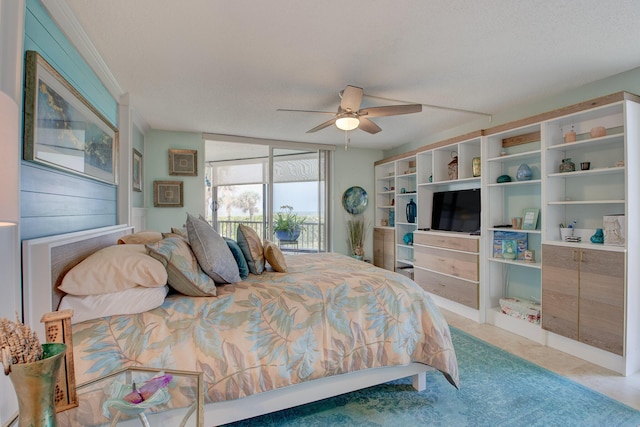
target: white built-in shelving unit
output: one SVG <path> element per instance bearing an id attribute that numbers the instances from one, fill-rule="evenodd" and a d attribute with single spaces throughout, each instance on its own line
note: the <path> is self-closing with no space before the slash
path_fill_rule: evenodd
<path id="1" fill-rule="evenodd" d="M 640 371 L 640 248 L 640 167 L 640 97 L 621 92 L 438 143 L 375 163 L 376 195 L 375 227 L 395 231 L 395 269 L 410 266 L 421 272 L 415 281 L 436 279 L 451 289 L 441 292 L 430 286 L 435 302 L 442 306 L 479 322 L 488 322 L 541 343 L 573 354 L 625 375 Z M 482 192 L 481 236 L 464 236 L 424 230 L 430 229 L 433 192 L 480 188 Z M 494 234 L 500 231 L 513 231 L 525 234 L 528 248 L 534 252 L 536 261 L 510 260 L 494 255 Z M 542 322 L 537 324 L 503 314 L 498 301 L 505 296 L 541 302 Z M 603 216 L 624 215 L 624 245 L 611 245 L 591 242 L 590 238 L 598 228 L 605 228 Z M 516 230 L 502 227 L 532 208 L 540 214 L 534 228 Z M 437 264 L 423 261 L 437 247 L 447 248 L 446 264 L 451 263 L 453 271 L 438 271 Z M 415 253 L 416 247 L 402 241 L 405 233 L 420 233 L 425 249 Z M 465 278 L 454 269 L 464 268 L 469 272 L 469 261 L 478 258 L 479 282 L 471 276 Z M 405 213 L 406 205 L 412 198 L 417 204 L 417 222 L 408 223 Z M 582 241 L 563 241 L 560 232 L 561 225 L 574 224 L 573 234 Z M 531 179 L 517 180 L 517 170 L 524 163 L 532 170 Z M 478 239 L 479 251 L 457 248 L 471 238 Z M 563 159 L 571 159 L 576 171 L 563 172 L 559 169 Z M 458 162 L 458 176 L 449 176 L 449 164 L 456 154 Z M 481 156 L 481 176 L 474 176 L 472 160 Z M 605 135 L 592 137 L 590 130 L 605 127 Z M 565 142 L 564 135 L 571 131 L 576 133 L 575 141 Z M 497 182 L 500 175 L 510 175 L 511 182 Z M 393 225 L 388 223 L 390 211 L 396 215 Z M 582 162 L 590 162 L 590 168 L 581 170 Z"/>

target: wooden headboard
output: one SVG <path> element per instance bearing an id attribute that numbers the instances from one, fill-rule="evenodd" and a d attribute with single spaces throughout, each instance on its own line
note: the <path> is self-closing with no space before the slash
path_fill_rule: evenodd
<path id="1" fill-rule="evenodd" d="M 22 257 L 23 272 L 22 276 L 23 290 L 23 314 L 24 322 L 37 332 L 39 337 L 44 337 L 44 326 L 40 320 L 44 314 L 56 310 L 63 295 L 58 289 L 64 275 L 72 268 L 91 254 L 102 248 L 117 244 L 118 239 L 122 236 L 133 232 L 133 226 L 119 225 L 28 240 L 24 240 L 22 244 Z"/>

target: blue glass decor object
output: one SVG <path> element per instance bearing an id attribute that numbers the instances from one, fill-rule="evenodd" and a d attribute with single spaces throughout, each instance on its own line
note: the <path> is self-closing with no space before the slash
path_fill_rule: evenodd
<path id="1" fill-rule="evenodd" d="M 412 232 L 408 232 L 403 236 L 403 240 L 406 245 L 412 245 L 413 243 L 413 234 Z"/>
<path id="2" fill-rule="evenodd" d="M 511 182 L 512 180 L 510 176 L 508 175 L 502 175 L 497 178 L 497 183 L 502 183 Z"/>
<path id="3" fill-rule="evenodd" d="M 389 225 L 390 227 L 394 227 L 395 225 L 395 212 L 392 208 L 389 212 Z"/>
<path id="4" fill-rule="evenodd" d="M 592 243 L 597 244 L 603 244 L 604 242 L 604 237 L 603 230 L 602 228 L 598 228 L 594 234 L 595 235 L 592 235 L 590 239 Z"/>
<path id="5" fill-rule="evenodd" d="M 524 181 L 531 180 L 532 178 L 532 172 L 529 166 L 528 165 L 523 163 L 518 168 L 516 173 L 516 177 L 517 181 Z"/>
<path id="6" fill-rule="evenodd" d="M 417 206 L 413 199 L 411 198 L 409 203 L 407 203 L 406 208 L 406 214 L 407 222 L 410 223 L 415 223 L 417 214 Z"/>

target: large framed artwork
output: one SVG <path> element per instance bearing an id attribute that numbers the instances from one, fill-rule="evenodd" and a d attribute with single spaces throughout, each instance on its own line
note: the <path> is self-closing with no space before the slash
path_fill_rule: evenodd
<path id="1" fill-rule="evenodd" d="M 154 181 L 154 207 L 183 207 L 183 181 Z"/>
<path id="2" fill-rule="evenodd" d="M 197 176 L 197 150 L 175 149 L 169 149 L 169 175 L 178 176 L 176 175 L 185 176 Z"/>
<path id="3" fill-rule="evenodd" d="M 143 155 L 137 150 L 133 148 L 132 163 L 132 186 L 134 191 L 142 192 L 142 175 Z"/>
<path id="4" fill-rule="evenodd" d="M 25 160 L 36 162 L 112 184 L 117 184 L 117 168 L 118 130 L 43 58 L 36 52 L 27 50 L 25 69 L 24 141 L 23 156 Z"/>

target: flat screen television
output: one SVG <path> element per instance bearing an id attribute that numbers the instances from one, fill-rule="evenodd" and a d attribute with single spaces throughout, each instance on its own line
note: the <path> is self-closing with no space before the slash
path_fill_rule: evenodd
<path id="1" fill-rule="evenodd" d="M 480 218 L 481 208 L 480 189 L 469 189 L 467 190 L 460 190 L 436 192 L 433 193 L 433 201 L 431 229 L 435 230 L 461 232 L 475 232 L 480 230 Z"/>

